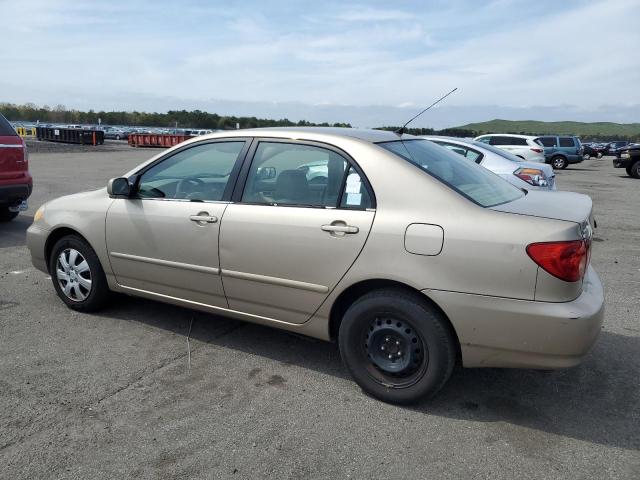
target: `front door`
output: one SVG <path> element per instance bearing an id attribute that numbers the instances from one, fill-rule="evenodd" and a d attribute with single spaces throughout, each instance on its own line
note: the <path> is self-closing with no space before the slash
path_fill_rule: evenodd
<path id="1" fill-rule="evenodd" d="M 140 174 L 134 197 L 129 199 L 115 199 L 108 211 L 106 222 L 106 238 L 110 262 L 118 284 L 126 288 L 214 306 L 226 308 L 227 304 L 221 282 L 218 249 L 218 239 L 220 226 L 246 145 L 245 139 L 199 143 L 186 147 L 145 168 Z"/>
<path id="2" fill-rule="evenodd" d="M 251 164 L 246 173 L 246 183 L 238 201 L 228 206 L 221 225 L 220 254 L 223 282 L 230 309 L 291 323 L 302 323 L 308 320 L 355 261 L 364 246 L 375 215 L 373 195 L 363 176 L 354 164 L 337 150 L 302 142 L 269 140 L 257 142 Z"/>

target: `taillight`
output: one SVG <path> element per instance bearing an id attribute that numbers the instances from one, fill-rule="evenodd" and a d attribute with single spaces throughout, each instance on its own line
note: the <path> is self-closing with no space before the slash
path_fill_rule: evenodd
<path id="1" fill-rule="evenodd" d="M 536 153 L 543 153 L 544 151 L 543 149 L 537 148 L 531 148 L 530 150 Z"/>
<path id="2" fill-rule="evenodd" d="M 543 187 L 548 185 L 548 180 L 545 175 L 543 171 L 539 169 L 529 168 L 519 168 L 512 173 L 522 180 L 530 184 L 530 185 Z"/>
<path id="3" fill-rule="evenodd" d="M 526 249 L 527 253 L 533 261 L 550 274 L 564 281 L 571 282 L 575 282 L 582 279 L 586 270 L 589 260 L 590 242 L 585 240 L 578 240 L 574 241 L 545 242 L 529 244 Z"/>

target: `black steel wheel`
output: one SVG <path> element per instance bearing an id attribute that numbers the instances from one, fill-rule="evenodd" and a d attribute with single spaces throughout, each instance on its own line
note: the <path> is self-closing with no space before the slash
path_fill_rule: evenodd
<path id="1" fill-rule="evenodd" d="M 424 398 L 432 396 L 442 387 L 449 377 L 455 364 L 457 341 L 451 327 L 446 318 L 419 293 L 397 289 L 385 289 L 371 292 L 354 302 L 345 314 L 340 325 L 338 341 L 343 362 L 361 388 L 369 394 L 386 402 L 403 404 L 412 403 Z"/>

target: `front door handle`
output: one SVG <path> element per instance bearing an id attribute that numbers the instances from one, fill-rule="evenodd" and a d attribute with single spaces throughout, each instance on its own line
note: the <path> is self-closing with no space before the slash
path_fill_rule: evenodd
<path id="1" fill-rule="evenodd" d="M 207 212 L 200 212 L 196 215 L 191 215 L 189 218 L 190 220 L 202 225 L 208 223 L 216 223 L 218 220 L 218 218 L 214 216 L 210 216 Z"/>
<path id="2" fill-rule="evenodd" d="M 322 225 L 321 228 L 324 231 L 333 233 L 354 234 L 359 233 L 359 228 L 355 226 L 345 225 L 337 225 L 331 224 L 329 225 Z"/>

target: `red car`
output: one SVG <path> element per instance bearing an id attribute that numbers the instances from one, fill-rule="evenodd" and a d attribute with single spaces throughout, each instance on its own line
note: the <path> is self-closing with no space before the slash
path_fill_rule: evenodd
<path id="1" fill-rule="evenodd" d="M 28 170 L 28 154 L 25 142 L 17 133 L 5 117 L 0 114 L 0 222 L 9 221 L 16 217 L 20 211 L 27 209 L 27 199 L 32 191 L 32 178 Z"/>

